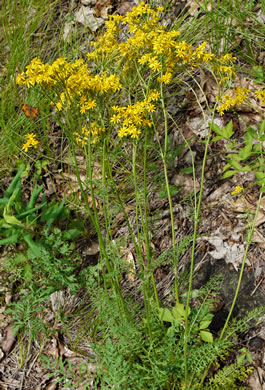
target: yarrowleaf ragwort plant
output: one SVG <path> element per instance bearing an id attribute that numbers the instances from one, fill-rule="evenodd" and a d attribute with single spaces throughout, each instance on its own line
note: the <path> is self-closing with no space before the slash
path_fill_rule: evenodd
<path id="1" fill-rule="evenodd" d="M 56 108 L 56 120 L 62 127 L 71 147 L 75 163 L 77 177 L 87 212 L 96 229 L 100 248 L 101 267 L 105 289 L 105 300 L 109 300 L 109 280 L 117 303 L 119 321 L 134 324 L 119 284 L 121 275 L 117 275 L 115 262 L 108 254 L 106 248 L 113 245 L 112 225 L 114 221 L 109 210 L 110 204 L 115 201 L 119 204 L 128 226 L 130 238 L 134 245 L 136 254 L 135 264 L 136 276 L 140 279 L 144 304 L 144 322 L 149 340 L 153 341 L 152 324 L 153 304 L 160 313 L 160 306 L 152 265 L 153 257 L 151 243 L 148 209 L 148 182 L 147 161 L 149 157 L 147 151 L 151 139 L 155 138 L 157 146 L 157 154 L 162 162 L 164 177 L 170 212 L 173 254 L 176 258 L 177 247 L 176 242 L 172 198 L 168 175 L 168 134 L 167 89 L 169 85 L 187 86 L 183 76 L 186 72 L 190 75 L 194 69 L 205 67 L 215 75 L 219 86 L 218 106 L 217 111 L 221 114 L 231 107 L 244 101 L 250 92 L 243 89 L 236 89 L 234 97 L 224 93 L 231 83 L 235 74 L 234 66 L 235 58 L 229 53 L 219 58 L 209 51 L 205 41 L 196 47 L 180 39 L 180 32 L 173 30 L 169 31 L 160 19 L 163 8 L 159 7 L 156 11 L 143 2 L 123 16 L 115 15 L 110 17 L 106 24 L 106 32 L 94 42 L 92 51 L 87 54 L 87 61 L 79 59 L 71 63 L 65 58 L 59 58 L 51 64 L 44 64 L 39 58 L 34 58 L 28 66 L 26 71 L 17 76 L 17 84 L 29 87 L 38 87 L 46 97 L 50 96 L 52 106 Z M 184 387 L 188 387 L 188 349 L 190 332 L 189 315 L 195 252 L 195 248 L 203 186 L 204 171 L 210 137 L 210 131 L 205 146 L 199 197 L 194 189 L 196 209 L 188 294 L 186 301 L 180 302 L 177 260 L 173 261 L 175 265 L 175 289 L 176 307 L 185 309 L 184 322 Z M 125 196 L 119 179 L 120 167 L 125 167 L 134 190 L 136 222 L 136 227 L 132 226 L 126 208 Z M 81 149 L 86 157 L 87 171 L 86 182 L 81 182 L 76 153 Z M 94 167 L 99 164 L 101 168 L 101 186 L 94 176 Z M 264 99 L 263 90 L 256 93 L 257 99 Z M 101 201 L 103 213 L 99 213 L 97 198 Z M 157 319 L 164 330 L 163 319 L 157 314 Z M 107 234 L 103 236 L 101 227 L 104 223 Z M 164 130 L 159 129 L 159 124 L 162 120 Z M 195 176 L 195 167 L 193 162 L 193 173 Z M 87 200 L 89 195 L 93 204 Z"/>

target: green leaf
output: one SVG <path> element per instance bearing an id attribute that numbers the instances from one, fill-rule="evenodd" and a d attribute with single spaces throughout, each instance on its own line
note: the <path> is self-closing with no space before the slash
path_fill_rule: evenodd
<path id="1" fill-rule="evenodd" d="M 19 238 L 19 234 L 13 234 L 13 235 L 5 239 L 0 240 L 0 246 L 3 245 L 7 245 L 17 243 Z"/>
<path id="2" fill-rule="evenodd" d="M 39 195 L 42 190 L 44 185 L 42 184 L 39 188 L 36 184 L 33 191 L 34 192 L 32 192 L 30 200 L 26 208 L 26 210 L 32 209 L 34 207 L 38 197 L 39 197 Z"/>
<path id="3" fill-rule="evenodd" d="M 163 321 L 168 322 L 172 322 L 170 323 L 174 322 L 174 318 L 171 313 L 169 309 L 165 308 L 159 308 L 159 312 L 158 315 L 160 320 Z"/>
<path id="4" fill-rule="evenodd" d="M 211 142 L 212 143 L 216 142 L 224 138 L 221 136 L 217 136 L 213 138 Z"/>
<path id="5" fill-rule="evenodd" d="M 241 170 L 241 166 L 239 162 L 235 160 L 230 160 L 230 162 L 229 162 L 231 166 L 235 169 L 239 171 Z"/>
<path id="6" fill-rule="evenodd" d="M 247 351 L 246 354 L 247 361 L 250 363 L 254 362 L 253 361 L 251 354 Z"/>
<path id="7" fill-rule="evenodd" d="M 33 276 L 32 272 L 32 268 L 30 264 L 25 264 L 24 268 L 23 266 L 23 271 L 24 277 L 26 281 L 31 281 Z"/>
<path id="8" fill-rule="evenodd" d="M 260 192 L 264 193 L 265 191 L 265 186 L 264 186 L 260 188 Z"/>
<path id="9" fill-rule="evenodd" d="M 237 363 L 238 365 L 242 365 L 244 363 L 245 359 L 245 354 L 240 354 L 237 358 Z"/>
<path id="10" fill-rule="evenodd" d="M 11 215 L 7 215 L 6 212 L 7 207 L 5 207 L 3 215 L 4 219 L 6 222 L 7 223 L 11 225 L 15 225 L 18 226 L 23 227 L 23 226 L 22 222 L 18 220 L 15 216 Z"/>
<path id="11" fill-rule="evenodd" d="M 261 143 L 256 143 L 258 144 L 253 145 L 253 152 L 259 154 L 263 153 L 263 151 Z"/>
<path id="12" fill-rule="evenodd" d="M 238 172 L 230 170 L 228 171 L 226 171 L 223 175 L 222 177 L 223 179 L 228 178 L 232 176 L 236 173 Z"/>
<path id="13" fill-rule="evenodd" d="M 184 304 L 179 303 L 175 303 L 177 304 L 173 307 L 172 312 L 174 317 L 176 316 L 174 315 L 179 315 L 184 318 L 185 316 L 185 311 Z"/>
<path id="14" fill-rule="evenodd" d="M 6 205 L 8 203 L 9 199 L 10 198 L 1 198 L 0 201 L 0 205 Z"/>
<path id="15" fill-rule="evenodd" d="M 222 129 L 222 133 L 223 137 L 227 139 L 227 140 L 231 138 L 234 133 L 233 130 L 233 123 L 231 119 L 230 122 Z"/>
<path id="16" fill-rule="evenodd" d="M 265 77 L 262 66 L 258 65 L 256 65 L 252 67 L 254 74 L 255 77 L 257 78 L 253 80 L 253 81 L 258 84 L 262 83 L 264 81 Z"/>
<path id="17" fill-rule="evenodd" d="M 181 168 L 180 171 L 181 174 L 191 174 L 193 171 L 193 167 L 188 167 L 186 168 Z"/>
<path id="18" fill-rule="evenodd" d="M 265 130 L 265 119 L 259 123 L 258 126 L 258 131 L 260 136 L 262 136 L 264 134 Z"/>
<path id="19" fill-rule="evenodd" d="M 68 231 L 64 231 L 63 234 L 63 239 L 66 240 L 71 240 L 77 238 L 79 235 L 80 237 L 81 231 L 77 229 L 69 229 Z"/>
<path id="20" fill-rule="evenodd" d="M 223 137 L 222 131 L 219 126 L 213 123 L 214 124 L 209 123 L 209 125 L 215 133 L 216 133 L 221 136 L 222 139 Z"/>
<path id="21" fill-rule="evenodd" d="M 42 254 L 41 251 L 39 247 L 32 239 L 30 234 L 26 234 L 28 235 L 24 235 L 24 237 L 23 237 L 27 244 L 28 244 L 29 248 L 34 255 L 39 258 L 43 255 Z"/>
<path id="22" fill-rule="evenodd" d="M 42 204 L 33 208 L 18 215 L 17 214 L 17 218 L 21 219 L 26 217 L 26 216 L 34 214 L 34 212 L 38 210 L 39 209 L 43 208 L 46 204 L 47 203 L 42 203 Z"/>
<path id="23" fill-rule="evenodd" d="M 59 204 L 57 203 L 50 207 L 42 214 L 41 219 L 42 222 L 47 222 L 47 225 L 49 229 L 50 227 L 57 218 L 59 218 L 60 214 L 63 212 L 64 206 L 65 201 L 64 200 Z"/>
<path id="24" fill-rule="evenodd" d="M 238 154 L 238 156 L 239 156 L 241 160 L 246 160 L 252 155 L 251 148 L 249 149 L 251 150 L 247 150 L 250 148 L 243 148 L 243 150 L 242 148 Z"/>
<path id="25" fill-rule="evenodd" d="M 207 327 L 211 324 L 212 320 L 207 321 L 205 320 L 203 321 L 201 321 L 200 324 L 200 329 L 204 329 L 209 328 Z"/>
<path id="26" fill-rule="evenodd" d="M 247 131 L 253 138 L 257 140 L 258 139 L 259 139 L 257 132 L 251 127 L 250 126 L 247 130 Z"/>
<path id="27" fill-rule="evenodd" d="M 9 198 L 14 191 L 16 187 L 18 182 L 20 179 L 22 173 L 24 169 L 24 167 L 22 168 L 20 168 L 17 173 L 15 177 L 4 194 L 4 198 Z"/>
<path id="28" fill-rule="evenodd" d="M 175 319 L 179 319 L 179 315 L 181 318 L 185 318 L 186 316 L 186 311 L 184 305 L 185 304 L 177 303 L 176 304 L 173 308 L 172 311 L 172 313 Z M 190 313 L 191 312 L 189 307 L 188 310 L 188 317 Z"/>
<path id="29" fill-rule="evenodd" d="M 16 200 L 17 196 L 19 196 L 20 189 L 18 186 L 14 191 L 10 197 L 7 205 L 6 206 L 6 210 L 7 214 L 10 214 L 10 211 L 13 205 Z"/>
<path id="30" fill-rule="evenodd" d="M 263 172 L 258 171 L 254 172 L 254 173 L 258 180 L 262 180 L 265 179 L 265 173 Z"/>
<path id="31" fill-rule="evenodd" d="M 243 172 L 248 172 L 252 171 L 251 167 L 247 166 L 244 167 L 240 170 Z"/>
<path id="32" fill-rule="evenodd" d="M 244 134 L 244 141 L 246 145 L 251 147 L 252 145 L 253 138 L 249 132 L 246 132 L 245 136 Z"/>
<path id="33" fill-rule="evenodd" d="M 213 342 L 213 337 L 211 333 L 207 331 L 202 330 L 201 332 L 200 330 L 200 336 L 203 341 L 211 343 Z"/>

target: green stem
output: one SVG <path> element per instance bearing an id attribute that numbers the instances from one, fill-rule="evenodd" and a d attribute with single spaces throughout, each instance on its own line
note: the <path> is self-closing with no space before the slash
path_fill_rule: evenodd
<path id="1" fill-rule="evenodd" d="M 170 212 L 171 227 L 172 243 L 174 263 L 175 264 L 177 263 L 176 254 L 175 230 L 174 223 L 174 217 L 173 212 L 172 201 L 169 184 L 168 177 L 166 159 L 167 155 L 168 141 L 168 125 L 167 112 L 165 106 L 163 91 L 163 86 L 161 82 L 160 84 L 160 88 L 161 104 L 163 112 L 164 120 L 165 131 L 164 140 L 164 150 L 163 150 L 161 145 L 159 141 L 159 143 L 160 151 L 162 159 L 165 179 L 166 186 Z M 178 282 L 178 277 L 176 267 L 175 265 L 175 288 L 176 302 L 179 303 Z"/>
<path id="2" fill-rule="evenodd" d="M 136 218 L 137 234 L 138 244 L 139 246 L 141 242 L 142 243 L 139 226 L 138 215 L 138 209 L 139 209 L 141 217 L 142 223 L 144 223 L 142 215 L 141 204 L 139 198 L 139 193 L 137 183 L 136 160 L 137 150 L 137 146 L 135 142 L 133 145 L 133 161 L 132 159 L 133 165 L 133 178 L 135 190 L 136 208 L 135 206 L 136 212 Z M 150 305 L 149 298 L 150 294 L 149 289 L 149 278 L 145 279 L 145 269 L 143 256 L 141 256 L 139 260 L 140 260 L 139 264 L 140 266 L 142 282 L 142 288 L 147 319 L 147 321 L 148 329 L 150 337 L 151 338 L 150 315 Z"/>
<path id="3" fill-rule="evenodd" d="M 151 267 L 152 258 L 151 254 L 150 243 L 149 234 L 148 213 L 148 202 L 147 181 L 147 151 L 148 137 L 148 133 L 146 130 L 145 133 L 144 156 L 144 213 L 145 217 L 142 221 L 144 227 L 145 235 L 146 249 L 147 259 L 147 263 L 149 272 L 151 272 L 151 280 L 155 297 L 156 304 L 158 309 L 160 307 L 156 285 L 153 271 Z"/>
<path id="4" fill-rule="evenodd" d="M 225 331 L 227 327 L 233 311 L 234 309 L 235 304 L 237 300 L 242 280 L 245 264 L 247 258 L 247 254 L 250 246 L 253 233 L 255 228 L 256 222 L 257 219 L 263 193 L 261 191 L 260 193 L 256 209 L 254 218 L 251 226 L 249 230 L 247 240 L 247 244 L 245 249 L 241 267 L 239 278 L 237 285 L 237 286 L 233 300 L 230 310 L 223 328 L 220 337 L 220 339 L 222 339 L 224 335 Z"/>

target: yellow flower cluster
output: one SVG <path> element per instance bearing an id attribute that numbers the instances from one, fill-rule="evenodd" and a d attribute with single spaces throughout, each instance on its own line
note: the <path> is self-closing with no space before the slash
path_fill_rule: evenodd
<path id="1" fill-rule="evenodd" d="M 233 79 L 236 75 L 236 73 L 234 67 L 234 62 L 236 61 L 236 57 L 233 57 L 232 54 L 228 53 L 227 54 L 223 56 L 218 58 L 217 63 L 218 64 L 213 64 L 213 69 L 218 75 L 221 79 L 221 83 L 225 81 L 226 80 Z"/>
<path id="2" fill-rule="evenodd" d="M 75 139 L 77 143 L 82 145 L 82 146 L 86 145 L 89 141 L 90 140 L 93 144 L 97 142 L 99 138 L 99 135 L 105 131 L 105 128 L 99 127 L 96 122 L 92 122 L 89 128 L 88 129 L 85 125 L 81 130 L 80 133 L 76 132 L 74 133 Z"/>
<path id="3" fill-rule="evenodd" d="M 140 127 L 141 128 L 146 126 L 150 127 L 152 126 L 152 122 L 146 118 L 148 112 L 155 112 L 155 105 L 151 102 L 158 100 L 160 96 L 159 92 L 155 90 L 151 90 L 148 95 L 147 98 L 132 105 L 129 105 L 125 107 L 113 106 L 112 108 L 115 113 L 111 119 L 111 123 L 119 125 L 118 136 L 122 138 L 122 137 L 129 136 L 132 138 L 138 138 L 141 133 Z"/>
<path id="4" fill-rule="evenodd" d="M 222 97 L 221 102 L 222 103 L 217 109 L 218 112 L 221 117 L 223 114 L 225 113 L 223 112 L 228 110 L 236 105 L 242 104 L 243 102 L 247 100 L 251 91 L 250 89 L 244 88 L 236 88 L 231 91 L 227 93 Z"/>
<path id="5" fill-rule="evenodd" d="M 235 190 L 230 194 L 235 195 L 236 195 L 242 191 L 244 189 L 242 187 L 238 186 L 236 186 Z"/>
<path id="6" fill-rule="evenodd" d="M 96 106 L 95 94 L 113 93 L 121 88 L 120 80 L 118 76 L 114 74 L 109 75 L 105 72 L 98 74 L 91 73 L 83 59 L 79 59 L 72 63 L 67 62 L 65 58 L 59 58 L 52 64 L 43 64 L 41 60 L 35 57 L 26 68 L 25 72 L 17 76 L 16 82 L 20 85 L 24 85 L 28 87 L 36 85 L 36 84 L 48 89 L 54 88 L 57 92 L 59 99 L 55 104 L 58 111 L 62 111 L 64 104 L 67 104 L 68 108 L 75 99 L 79 104 L 81 113 L 84 113 Z M 61 88 L 64 92 L 58 93 L 58 92 Z"/>
<path id="7" fill-rule="evenodd" d="M 261 90 L 263 89 L 259 89 L 255 92 L 255 96 L 263 102 L 261 103 L 264 103 L 265 105 L 265 89 Z"/>
<path id="8" fill-rule="evenodd" d="M 181 34 L 176 30 L 166 31 L 166 26 L 162 25 L 159 19 L 163 7 L 158 7 L 157 11 L 152 10 L 146 3 L 142 2 L 124 16 L 116 15 L 110 16 L 110 20 L 106 22 L 107 29 L 104 35 L 99 38 L 98 41 L 93 43 L 94 51 L 86 56 L 92 60 L 110 58 L 116 61 L 118 60 L 118 64 L 123 66 L 123 69 L 129 71 L 138 64 L 147 65 L 150 70 L 155 73 L 161 73 L 158 78 L 158 82 L 168 83 L 172 80 L 173 72 L 177 66 L 185 65 L 192 69 L 202 64 L 212 62 L 215 58 L 214 54 L 206 51 L 206 42 L 203 42 L 199 47 L 195 48 L 184 41 L 179 42 L 175 39 Z M 123 39 L 124 33 L 120 27 L 125 24 L 128 25 L 129 36 L 127 40 Z"/>
<path id="9" fill-rule="evenodd" d="M 34 133 L 30 133 L 26 135 L 26 140 L 27 140 L 25 144 L 22 146 L 22 150 L 25 150 L 23 151 L 28 152 L 29 148 L 33 147 L 36 148 L 37 148 L 37 147 L 39 143 L 40 142 L 35 139 L 36 135 Z"/>

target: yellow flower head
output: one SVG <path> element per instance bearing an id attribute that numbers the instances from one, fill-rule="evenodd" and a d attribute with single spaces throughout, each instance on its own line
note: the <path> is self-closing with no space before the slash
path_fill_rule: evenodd
<path id="1" fill-rule="evenodd" d="M 35 139 L 36 135 L 34 133 L 30 133 L 26 135 L 26 140 L 27 140 L 25 144 L 22 146 L 22 150 L 25 150 L 23 151 L 28 152 L 29 148 L 33 147 L 36 148 L 37 148 L 37 147 L 39 143 L 40 142 Z"/>
<path id="2" fill-rule="evenodd" d="M 239 186 L 236 186 L 235 190 L 230 194 L 235 195 L 239 193 L 243 190 L 243 188 Z"/>

